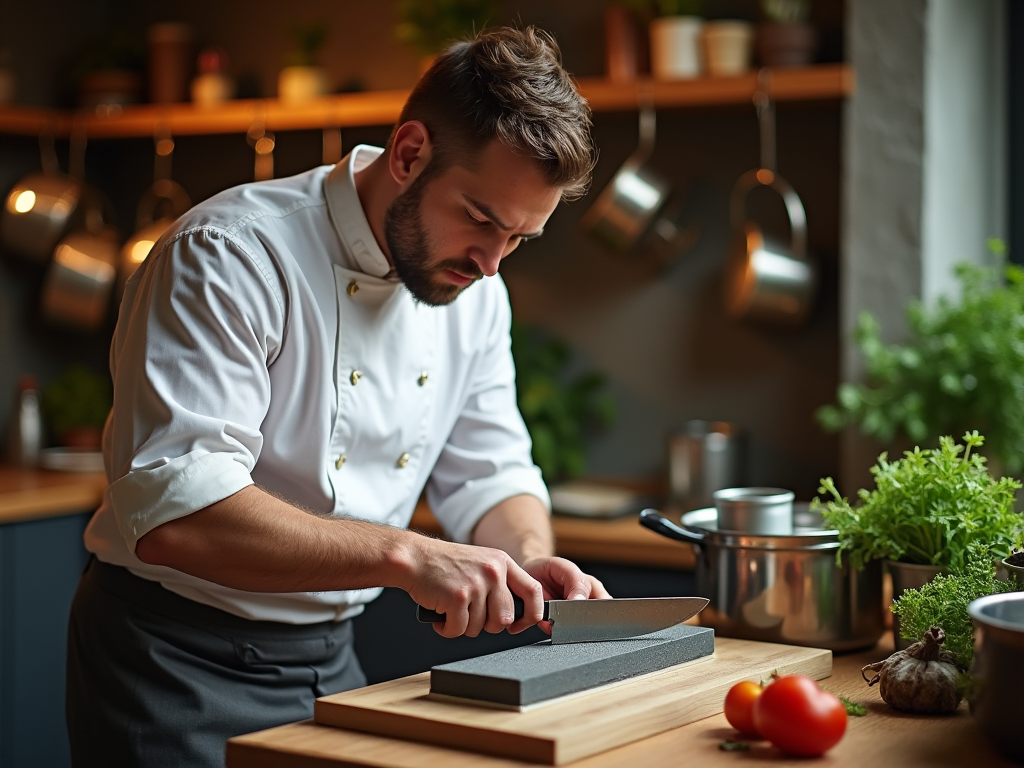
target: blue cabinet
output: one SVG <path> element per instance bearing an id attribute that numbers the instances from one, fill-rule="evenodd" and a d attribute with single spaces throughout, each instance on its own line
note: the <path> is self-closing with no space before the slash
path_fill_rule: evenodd
<path id="1" fill-rule="evenodd" d="M 59 517 L 0 525 L 0 766 L 7 768 L 62 768 L 70 763 L 64 715 L 66 636 L 70 605 L 87 557 L 82 541 L 82 535 L 90 515 L 82 513 Z"/>

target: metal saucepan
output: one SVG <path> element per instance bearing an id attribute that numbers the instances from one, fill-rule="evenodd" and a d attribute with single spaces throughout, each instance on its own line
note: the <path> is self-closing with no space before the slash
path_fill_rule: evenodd
<path id="1" fill-rule="evenodd" d="M 805 321 L 812 307 L 817 283 L 817 271 L 806 250 L 806 216 L 801 200 L 793 188 L 775 171 L 775 133 L 773 108 L 768 94 L 767 71 L 763 69 L 759 75 L 759 86 L 754 98 L 757 109 L 761 148 L 761 167 L 747 172 L 737 182 L 732 191 L 730 203 L 730 216 L 734 233 L 734 241 L 726 268 L 724 287 L 726 308 L 731 317 L 756 319 L 783 326 L 796 327 Z M 776 192 L 784 202 L 790 229 L 789 246 L 768 241 L 759 224 L 745 219 L 745 204 L 749 193 L 759 187 L 766 187 Z"/>
<path id="2" fill-rule="evenodd" d="M 42 171 L 29 174 L 17 182 L 8 193 L 0 219 L 0 238 L 5 248 L 30 260 L 44 264 L 49 261 L 57 244 L 75 222 L 85 194 L 84 186 L 80 180 L 61 173 L 54 148 L 53 134 L 44 134 L 39 137 Z"/>
<path id="3" fill-rule="evenodd" d="M 126 282 L 148 256 L 152 248 L 171 224 L 191 207 L 191 201 L 186 191 L 177 183 L 170 178 L 174 141 L 168 133 L 158 133 L 155 137 L 154 182 L 141 197 L 137 210 L 136 231 L 122 246 L 118 272 L 117 297 L 122 296 Z"/>
<path id="4" fill-rule="evenodd" d="M 655 146 L 656 116 L 653 107 L 644 104 L 639 111 L 639 145 L 615 174 L 582 220 L 581 225 L 593 235 L 614 250 L 623 252 L 635 245 L 652 222 L 667 200 L 671 187 L 666 178 L 644 166 Z"/>
<path id="5" fill-rule="evenodd" d="M 708 507 L 683 514 L 678 526 L 651 508 L 640 513 L 640 524 L 664 536 L 694 545 L 697 554 L 696 577 L 698 593 L 711 601 L 700 615 L 702 625 L 712 627 L 722 636 L 823 648 L 844 651 L 873 646 L 884 632 L 881 561 L 871 561 L 862 571 L 836 565 L 836 552 L 839 546 L 837 531 L 824 529 L 820 514 L 809 512 L 807 504 L 794 504 L 792 535 L 758 535 L 717 529 L 717 510 Z"/>
<path id="6" fill-rule="evenodd" d="M 667 210 L 678 206 L 665 206 L 671 195 L 671 183 L 660 174 L 646 166 L 656 143 L 656 113 L 648 98 L 643 98 L 639 111 L 639 137 L 638 146 L 622 165 L 581 220 L 581 227 L 614 251 L 624 253 L 636 247 L 650 252 L 664 263 L 668 263 L 673 256 L 690 249 L 700 233 L 695 226 L 681 227 L 675 222 L 678 210 Z"/>
<path id="7" fill-rule="evenodd" d="M 70 233 L 56 247 L 44 281 L 41 301 L 43 314 L 50 322 L 80 331 L 91 332 L 101 329 L 109 309 L 111 293 L 115 282 L 118 239 L 116 231 L 108 226 L 94 231 L 83 230 Z"/>

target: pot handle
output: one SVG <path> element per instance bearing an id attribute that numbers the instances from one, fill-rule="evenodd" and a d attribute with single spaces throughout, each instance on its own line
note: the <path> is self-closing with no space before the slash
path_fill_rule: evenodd
<path id="1" fill-rule="evenodd" d="M 748 193 L 756 187 L 763 186 L 771 188 L 781 196 L 786 208 L 791 231 L 791 240 L 790 255 L 797 260 L 805 260 L 807 231 L 805 210 L 799 196 L 790 184 L 775 172 L 765 168 L 749 170 L 738 179 L 731 193 L 730 206 L 730 215 L 733 231 L 742 232 L 744 228 L 744 206 Z"/>
<path id="2" fill-rule="evenodd" d="M 639 515 L 640 525 L 644 526 L 665 537 L 693 544 L 699 546 L 705 546 L 705 535 L 688 530 L 677 525 L 661 515 L 658 511 L 649 508 L 641 511 Z"/>

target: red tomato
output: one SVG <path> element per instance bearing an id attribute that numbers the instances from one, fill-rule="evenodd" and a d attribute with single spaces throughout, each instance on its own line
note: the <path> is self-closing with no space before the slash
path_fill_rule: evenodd
<path id="1" fill-rule="evenodd" d="M 847 715 L 844 705 L 835 695 L 821 689 L 817 682 L 803 675 L 786 675 L 769 684 L 754 702 L 753 718 L 759 734 L 787 754 L 808 757 L 819 756 L 839 742 L 845 732 Z"/>
<path id="2" fill-rule="evenodd" d="M 729 723 L 736 729 L 744 734 L 755 736 L 759 735 L 753 719 L 753 708 L 755 702 L 762 692 L 762 687 L 756 683 L 749 681 L 741 681 L 730 688 L 724 701 L 724 713 Z"/>

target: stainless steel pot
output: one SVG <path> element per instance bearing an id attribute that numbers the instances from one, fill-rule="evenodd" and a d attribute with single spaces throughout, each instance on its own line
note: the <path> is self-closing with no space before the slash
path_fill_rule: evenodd
<path id="1" fill-rule="evenodd" d="M 80 180 L 61 174 L 54 149 L 52 133 L 42 134 L 39 139 L 42 171 L 29 174 L 17 182 L 8 193 L 0 218 L 0 239 L 5 247 L 33 261 L 45 264 L 49 261 L 56 245 L 75 223 L 86 191 Z"/>
<path id="2" fill-rule="evenodd" d="M 975 628 L 975 647 L 970 673 L 972 681 L 970 700 L 971 714 L 980 728 L 1004 756 L 1018 763 L 1024 763 L 1024 739 L 1020 726 L 1020 693 L 1024 685 L 1024 593 L 1011 592 L 991 595 L 972 601 L 967 609 Z"/>
<path id="3" fill-rule="evenodd" d="M 824 529 L 821 516 L 809 511 L 806 504 L 794 504 L 792 535 L 758 535 L 717 529 L 717 511 L 713 508 L 695 510 L 682 515 L 680 527 L 652 509 L 641 511 L 639 523 L 664 536 L 694 545 L 697 555 L 696 577 L 698 593 L 712 601 L 700 614 L 701 622 L 723 636 L 845 651 L 873 646 L 884 632 L 881 561 L 871 561 L 861 572 L 835 563 L 839 544 L 837 531 Z"/>

